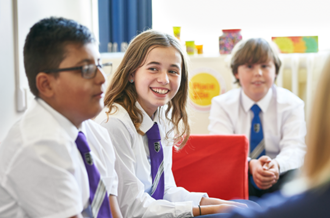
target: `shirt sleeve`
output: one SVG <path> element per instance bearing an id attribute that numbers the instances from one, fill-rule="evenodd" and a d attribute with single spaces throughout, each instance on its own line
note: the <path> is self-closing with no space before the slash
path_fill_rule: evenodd
<path id="1" fill-rule="evenodd" d="M 83 123 L 83 130 L 86 131 L 86 135 L 88 140 L 89 145 L 91 149 L 95 155 L 95 163 L 98 170 L 106 187 L 108 195 L 113 195 L 118 196 L 118 178 L 117 174 L 115 170 L 115 152 L 113 147 L 112 142 L 106 129 L 101 126 L 94 121 L 89 120 Z"/>
<path id="2" fill-rule="evenodd" d="M 11 171 L 4 183 L 8 188 L 7 190 L 29 216 L 38 218 L 43 217 L 51 218 L 64 217 L 70 217 L 79 214 L 83 209 L 83 203 L 81 200 L 82 193 L 73 174 L 79 172 L 79 166 L 75 165 L 66 147 L 61 143 L 49 140 L 41 140 L 32 145 L 24 146 L 21 150 L 16 153 L 16 157 L 12 160 Z"/>
<path id="3" fill-rule="evenodd" d="M 287 115 L 282 117 L 283 120 L 283 124 L 281 128 L 282 139 L 280 141 L 279 145 L 280 149 L 280 153 L 276 156 L 275 160 L 279 163 L 280 169 L 281 174 L 289 170 L 298 168 L 302 166 L 304 158 L 306 151 L 305 139 L 306 131 L 306 125 L 304 117 L 304 104 L 301 100 L 301 102 L 291 109 Z"/>
<path id="4" fill-rule="evenodd" d="M 117 174 L 115 170 L 115 162 L 116 156 L 115 158 L 115 153 L 112 143 L 108 135 L 106 138 L 106 143 L 108 143 L 108 145 L 103 146 L 105 150 L 106 154 L 105 162 L 108 171 L 107 174 L 108 177 L 104 178 L 107 181 L 105 181 L 108 185 L 107 193 L 113 195 L 117 196 L 118 194 L 118 178 Z"/>
<path id="5" fill-rule="evenodd" d="M 118 199 L 121 211 L 124 217 L 192 217 L 192 202 L 179 202 L 175 203 L 164 200 L 156 200 L 149 195 L 148 193 L 144 192 L 144 184 L 137 178 L 135 170 L 136 155 L 132 147 L 134 139 L 122 121 L 117 118 L 111 117 L 107 123 L 100 123 L 107 129 L 115 149 L 116 155 L 116 159 L 115 168 L 117 172 L 119 180 L 118 191 Z"/>
<path id="6" fill-rule="evenodd" d="M 210 125 L 209 123 L 208 129 L 210 132 L 210 134 L 219 134 L 223 135 L 228 134 L 234 134 L 234 127 L 230 119 L 230 118 L 229 114 L 225 111 L 221 105 L 221 103 L 217 97 L 216 97 L 212 99 L 212 101 L 209 118 L 210 122 Z"/>

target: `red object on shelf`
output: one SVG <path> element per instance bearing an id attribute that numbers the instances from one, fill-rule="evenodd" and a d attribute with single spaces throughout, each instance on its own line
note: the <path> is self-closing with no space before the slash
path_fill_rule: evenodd
<path id="1" fill-rule="evenodd" d="M 172 169 L 177 187 L 183 187 L 189 191 L 194 192 L 204 192 L 208 193 L 209 197 L 214 197 L 226 200 L 237 199 L 248 199 L 248 165 L 247 161 L 248 149 L 248 139 L 243 135 L 191 135 L 187 143 L 184 148 L 178 151 L 173 148 L 173 164 Z"/>
<path id="2" fill-rule="evenodd" d="M 239 32 L 242 30 L 240 29 L 223 29 L 222 32 Z"/>

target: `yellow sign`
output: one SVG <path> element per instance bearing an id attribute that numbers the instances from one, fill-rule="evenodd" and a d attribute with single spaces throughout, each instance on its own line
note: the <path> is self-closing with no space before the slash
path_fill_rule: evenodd
<path id="1" fill-rule="evenodd" d="M 189 97 L 192 102 L 193 103 L 198 106 L 207 107 L 211 106 L 211 101 L 213 97 L 218 96 L 220 93 L 221 88 L 220 84 L 216 78 L 212 75 L 208 73 L 202 72 L 200 72 L 192 77 L 189 82 Z"/>

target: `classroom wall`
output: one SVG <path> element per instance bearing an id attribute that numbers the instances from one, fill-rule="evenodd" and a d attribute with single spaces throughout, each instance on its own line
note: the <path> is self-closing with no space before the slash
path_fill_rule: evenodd
<path id="1" fill-rule="evenodd" d="M 1 65 L 0 74 L 0 138 L 0 144 L 3 139 L 9 128 L 22 114 L 16 111 L 15 98 L 15 85 L 14 62 L 14 48 L 13 25 L 12 0 L 0 0 L 0 33 L 1 37 L 0 44 L 0 67 Z"/>
<path id="2" fill-rule="evenodd" d="M 29 107 L 31 101 L 33 101 L 34 96 L 30 93 L 27 80 L 25 74 L 23 62 L 23 49 L 25 38 L 31 26 L 36 22 L 43 18 L 52 16 L 63 17 L 76 20 L 91 29 L 98 39 L 98 0 L 13 0 L 0 0 L 0 34 L 1 38 L 0 43 L 0 126 L 0 143 L 4 138 L 11 126 L 22 116 L 23 112 L 18 112 L 16 105 L 16 88 L 15 80 L 19 80 L 20 88 L 27 91 L 27 107 Z M 17 18 L 18 22 L 18 34 L 17 36 L 19 65 L 15 68 L 14 38 L 14 29 L 13 6 L 14 2 L 17 2 L 18 8 L 18 14 Z M 15 70 L 19 70 L 19 76 L 15 76 Z"/>
<path id="3" fill-rule="evenodd" d="M 275 2 L 266 0 L 252 0 L 248 1 L 242 0 L 233 1 L 217 0 L 153 0 L 153 28 L 172 34 L 172 26 L 177 25 L 182 26 L 182 40 L 195 40 L 205 44 L 205 52 L 218 54 L 218 37 L 221 33 L 221 29 L 228 28 L 242 28 L 243 37 L 269 37 L 275 35 L 319 35 L 319 45 L 321 50 L 328 50 L 330 46 L 330 29 L 328 23 L 330 16 L 328 12 L 327 1 L 319 0 L 307 0 L 302 2 L 298 0 L 280 0 Z M 1 68 L 0 73 L 0 144 L 11 125 L 23 114 L 16 111 L 14 50 L 13 17 L 12 5 L 14 0 L 0 0 L 0 64 Z M 75 18 L 92 29 L 94 33 L 98 38 L 97 0 L 16 0 L 21 7 L 20 16 L 24 26 L 20 29 L 21 35 L 21 53 L 25 34 L 32 23 L 43 17 L 54 15 L 60 16 L 65 14 L 67 18 Z M 20 63 L 20 78 L 23 88 L 28 89 L 22 66 L 23 61 L 21 56 Z M 207 122 L 207 114 L 202 114 L 204 125 L 195 125 L 202 128 L 204 133 Z M 114 61 L 114 66 L 118 65 L 121 60 L 117 57 Z M 28 100 L 32 100 L 33 96 L 29 93 Z M 197 129 L 193 127 L 193 132 L 201 132 Z M 315 67 L 322 68 L 318 63 Z"/>
<path id="4" fill-rule="evenodd" d="M 328 10 L 329 6 L 329 1 L 323 0 L 223 0 L 153 0 L 152 5 L 153 13 L 153 28 L 165 32 L 172 33 L 172 26 L 181 26 L 181 35 L 182 41 L 194 40 L 199 44 L 204 44 L 204 48 L 207 53 L 218 53 L 218 38 L 222 33 L 222 29 L 242 29 L 243 38 L 258 37 L 262 37 L 269 39 L 273 36 L 300 36 L 319 35 L 319 48 L 322 50 L 330 50 L 330 30 L 329 26 L 330 14 Z"/>

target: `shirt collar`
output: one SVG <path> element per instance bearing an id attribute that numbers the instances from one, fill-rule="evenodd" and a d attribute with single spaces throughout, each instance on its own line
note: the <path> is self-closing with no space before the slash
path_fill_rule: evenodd
<path id="1" fill-rule="evenodd" d="M 135 104 L 137 107 L 137 108 L 141 110 L 143 115 L 142 122 L 140 126 L 140 130 L 144 133 L 145 133 L 153 126 L 156 121 L 157 123 L 159 118 L 158 113 L 158 109 L 156 110 L 153 121 L 150 117 L 141 106 L 137 100 Z"/>
<path id="2" fill-rule="evenodd" d="M 63 129 L 69 136 L 73 141 L 75 141 L 78 135 L 79 130 L 65 117 L 57 111 L 54 109 L 43 100 L 40 98 L 36 98 L 36 101 L 47 111 L 51 114 L 60 125 Z"/>
<path id="3" fill-rule="evenodd" d="M 248 97 L 244 92 L 242 88 L 241 90 L 242 102 L 245 112 L 248 112 L 254 104 L 257 104 L 260 108 L 262 112 L 265 112 L 267 110 L 271 100 L 273 91 L 272 92 L 272 87 L 268 90 L 267 94 L 260 100 L 261 101 L 255 102 Z"/>

